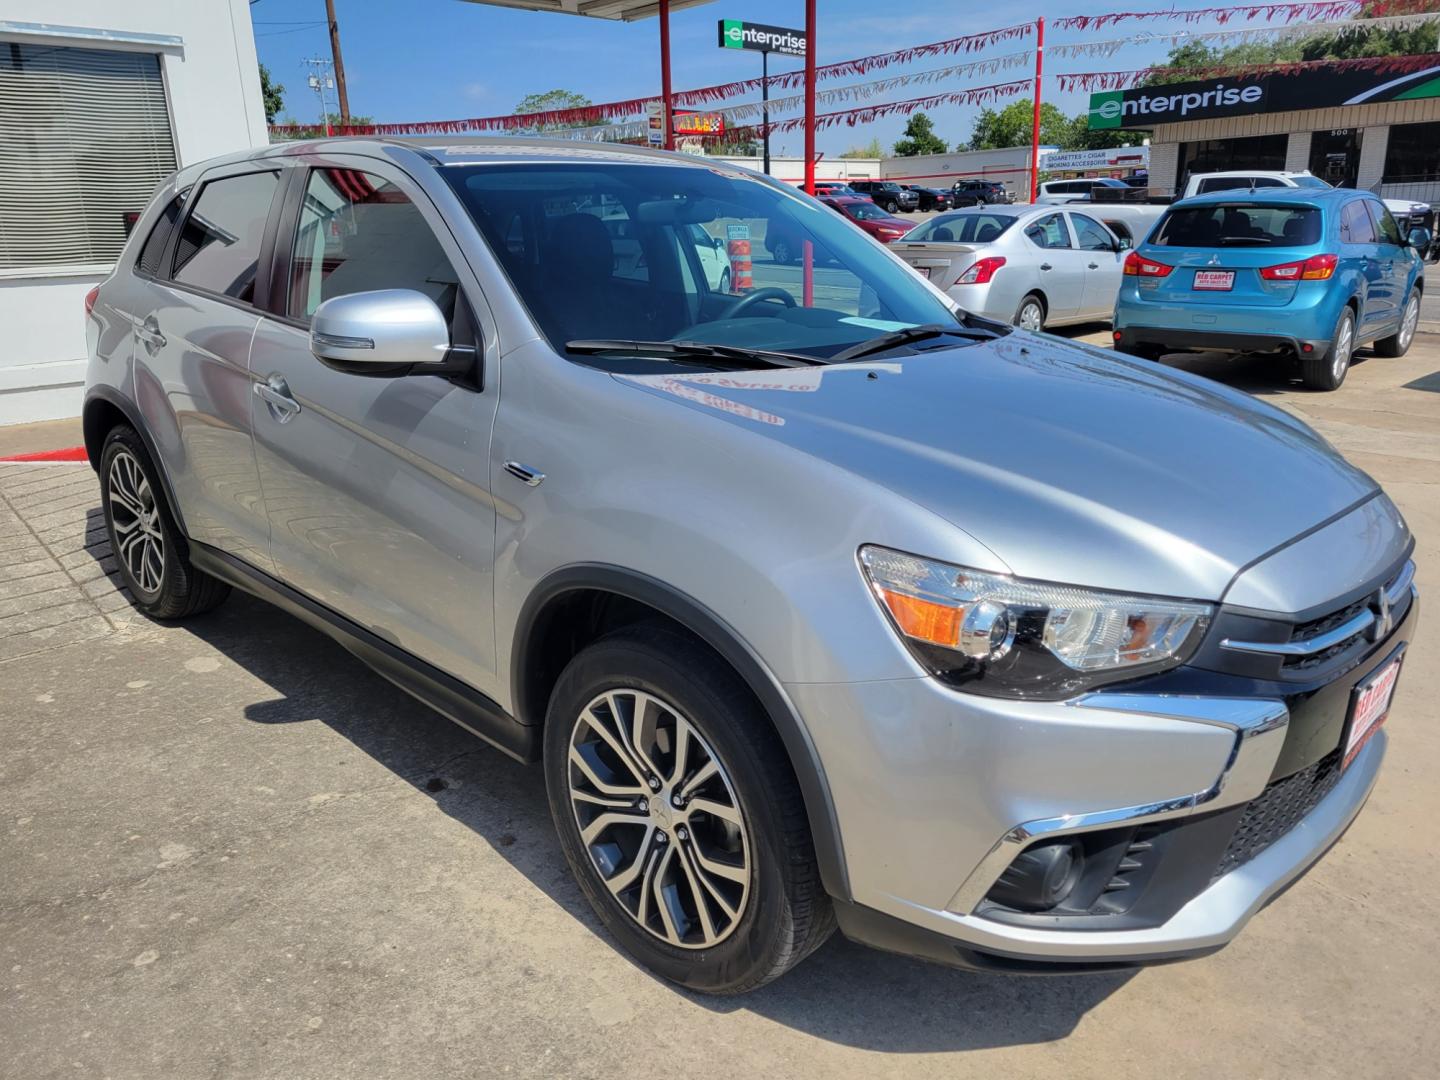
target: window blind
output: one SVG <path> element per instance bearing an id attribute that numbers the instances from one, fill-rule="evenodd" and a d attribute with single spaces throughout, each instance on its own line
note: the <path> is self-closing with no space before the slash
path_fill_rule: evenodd
<path id="1" fill-rule="evenodd" d="M 177 168 L 159 56 L 146 53 L 0 41 L 0 270 L 114 262 L 126 239 L 125 213 L 143 209 L 159 182 Z"/>

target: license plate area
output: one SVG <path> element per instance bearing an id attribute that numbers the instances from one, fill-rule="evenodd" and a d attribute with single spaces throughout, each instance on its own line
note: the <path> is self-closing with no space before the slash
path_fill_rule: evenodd
<path id="1" fill-rule="evenodd" d="M 1405 652 L 1403 647 L 1352 689 L 1343 745 L 1342 767 L 1348 766 L 1388 717 Z"/>
<path id="2" fill-rule="evenodd" d="M 1233 289 L 1235 271 L 1217 271 L 1203 270 L 1196 271 L 1192 287 L 1198 291 L 1229 291 Z"/>

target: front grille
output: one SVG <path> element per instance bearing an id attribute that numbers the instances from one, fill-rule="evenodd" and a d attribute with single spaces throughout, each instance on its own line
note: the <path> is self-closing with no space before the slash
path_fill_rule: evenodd
<path id="1" fill-rule="evenodd" d="M 1343 625 L 1367 609 L 1372 601 L 1372 597 L 1365 597 L 1316 619 L 1295 625 L 1290 634 L 1290 641 L 1305 641 L 1327 633 Z M 1343 653 L 1364 638 L 1366 630 L 1362 629 L 1344 640 L 1321 651 L 1303 656 L 1290 656 L 1283 659 L 1282 667 L 1287 670 L 1296 671 L 1322 666 L 1331 659 Z"/>
<path id="2" fill-rule="evenodd" d="M 1287 833 L 1333 789 L 1341 774 L 1341 755 L 1338 749 L 1306 768 L 1267 786 L 1262 793 L 1248 804 L 1212 878 L 1217 879 L 1245 864 Z"/>

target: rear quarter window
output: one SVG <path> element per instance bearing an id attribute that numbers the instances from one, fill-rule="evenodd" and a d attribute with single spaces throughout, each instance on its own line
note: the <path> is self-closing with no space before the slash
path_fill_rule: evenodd
<path id="1" fill-rule="evenodd" d="M 1253 204 L 1249 203 L 1218 203 L 1210 205 L 1172 209 L 1160 223 L 1149 243 L 1158 246 L 1207 248 L 1216 247 L 1295 247 L 1313 245 L 1321 240 L 1322 218 L 1320 210 L 1314 207 Z"/>

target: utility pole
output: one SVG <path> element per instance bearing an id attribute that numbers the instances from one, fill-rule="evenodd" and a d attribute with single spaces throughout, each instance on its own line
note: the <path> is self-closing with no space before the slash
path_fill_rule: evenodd
<path id="1" fill-rule="evenodd" d="M 338 94 L 338 104 L 341 126 L 350 125 L 350 114 L 345 75 L 341 50 L 339 30 L 335 12 L 334 0 L 326 0 L 327 17 L 328 27 L 332 50 L 335 82 Z"/>
<path id="2" fill-rule="evenodd" d="M 326 91 L 335 87 L 334 80 L 327 71 L 332 61 L 316 57 L 301 61 L 313 70 L 307 79 L 307 85 L 318 93 L 320 101 L 322 123 L 327 136 L 332 135 L 332 130 L 326 95 Z"/>

